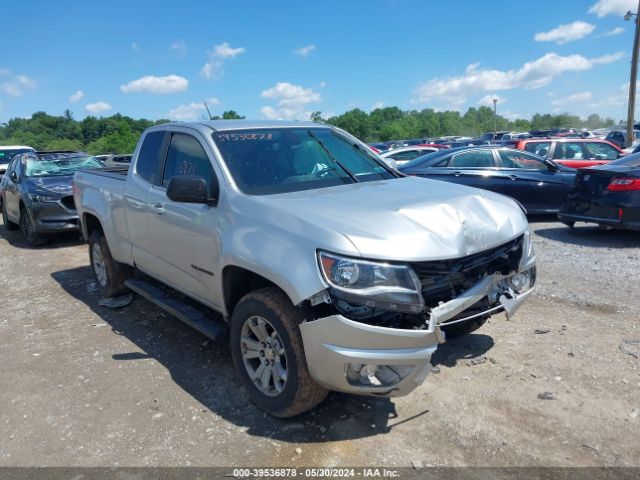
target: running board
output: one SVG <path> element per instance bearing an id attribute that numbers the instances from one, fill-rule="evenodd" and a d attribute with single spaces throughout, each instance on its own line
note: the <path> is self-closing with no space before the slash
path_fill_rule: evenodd
<path id="1" fill-rule="evenodd" d="M 131 278 L 125 281 L 125 286 L 154 304 L 171 314 L 209 338 L 213 340 L 217 340 L 226 334 L 226 328 L 220 325 L 214 320 L 208 317 L 201 311 L 177 299 L 167 297 L 161 288 L 159 288 L 151 283 L 138 278 Z"/>

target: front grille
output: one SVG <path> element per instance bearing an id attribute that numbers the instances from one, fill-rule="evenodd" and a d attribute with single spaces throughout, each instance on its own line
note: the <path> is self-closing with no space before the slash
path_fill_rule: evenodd
<path id="1" fill-rule="evenodd" d="M 76 210 L 76 208 L 73 196 L 66 196 L 61 199 L 61 203 L 68 209 L 72 210 Z"/>
<path id="2" fill-rule="evenodd" d="M 523 242 L 524 236 L 515 239 L 497 247 L 464 257 L 455 259 L 435 261 L 417 262 L 410 264 L 422 284 L 422 294 L 426 305 L 431 308 L 436 307 L 439 303 L 448 301 L 456 297 L 479 281 L 487 274 L 499 273 L 506 275 L 516 270 L 522 257 Z"/>

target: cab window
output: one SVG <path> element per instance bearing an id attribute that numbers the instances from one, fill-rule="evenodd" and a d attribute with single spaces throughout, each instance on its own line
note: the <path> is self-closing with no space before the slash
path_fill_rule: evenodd
<path id="1" fill-rule="evenodd" d="M 165 132 L 161 131 L 151 132 L 146 135 L 141 146 L 135 166 L 135 172 L 137 176 L 152 184 L 154 183 L 156 172 L 163 150 L 163 144 Z"/>
<path id="2" fill-rule="evenodd" d="M 212 191 L 212 186 L 217 182 L 211 162 L 203 147 L 198 140 L 190 135 L 178 133 L 172 134 L 168 150 L 162 178 L 162 187 L 167 188 L 169 182 L 174 176 L 187 175 L 194 175 L 202 177 L 206 180 L 210 194 Z"/>

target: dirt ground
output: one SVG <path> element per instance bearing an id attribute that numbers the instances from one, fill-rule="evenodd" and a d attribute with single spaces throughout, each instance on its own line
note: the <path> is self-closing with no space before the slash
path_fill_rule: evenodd
<path id="1" fill-rule="evenodd" d="M 71 235 L 38 249 L 27 248 L 17 232 L 0 232 L 0 466 L 371 466 L 409 466 L 417 460 L 426 466 L 578 466 L 640 465 L 640 345 L 622 343 L 626 340 L 640 340 L 640 233 L 603 231 L 584 225 L 573 231 L 561 224 L 538 219 L 532 225 L 538 258 L 539 278 L 536 292 L 511 322 L 500 314 L 475 333 L 440 346 L 432 362 L 436 370 L 411 396 L 390 400 L 333 394 L 315 411 L 289 421 L 267 417 L 250 403 L 235 376 L 227 345 L 217 345 L 140 298 L 120 311 L 98 306 L 99 294 L 87 292 L 89 273 L 87 247 Z"/>

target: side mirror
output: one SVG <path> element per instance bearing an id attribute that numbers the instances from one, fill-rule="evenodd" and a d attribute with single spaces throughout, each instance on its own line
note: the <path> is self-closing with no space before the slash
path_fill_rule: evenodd
<path id="1" fill-rule="evenodd" d="M 16 173 L 17 172 L 13 171 L 10 176 L 10 179 L 15 183 L 17 183 L 18 178 Z"/>
<path id="2" fill-rule="evenodd" d="M 181 203 L 197 203 L 201 204 L 216 203 L 219 191 L 217 183 L 212 187 L 213 192 L 208 191 L 207 183 L 204 177 L 193 175 L 180 175 L 172 178 L 169 182 L 166 193 L 169 200 Z"/>

